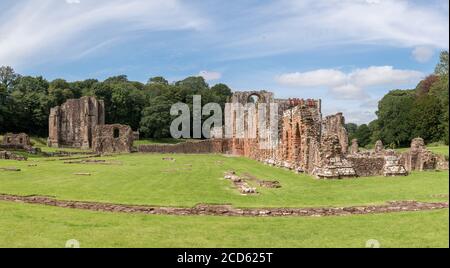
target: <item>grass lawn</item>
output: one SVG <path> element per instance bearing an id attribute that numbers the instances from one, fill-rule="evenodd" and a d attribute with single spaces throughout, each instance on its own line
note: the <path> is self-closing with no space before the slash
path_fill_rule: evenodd
<path id="1" fill-rule="evenodd" d="M 317 180 L 307 175 L 299 175 L 283 169 L 266 166 L 256 161 L 245 158 L 226 157 L 221 155 L 176 155 L 142 154 L 137 153 L 110 157 L 104 159 L 120 161 L 122 165 L 65 164 L 61 161 L 51 161 L 47 158 L 35 158 L 25 162 L 7 161 L 0 161 L 0 167 L 17 167 L 23 170 L 19 172 L 0 171 L 0 193 L 24 195 L 42 195 L 53 196 L 58 199 L 108 202 L 130 204 L 141 204 L 171 206 L 193 206 L 200 203 L 222 204 L 226 203 L 241 207 L 285 207 L 330 206 L 381 203 L 393 200 L 413 200 L 428 201 L 445 199 L 433 195 L 449 194 L 449 172 L 415 172 L 406 177 L 376 177 L 340 180 Z M 258 188 L 260 195 L 244 196 L 239 194 L 230 181 L 223 179 L 223 172 L 234 169 L 239 174 L 248 172 L 261 179 L 278 180 L 283 188 L 276 189 Z M 80 172 L 91 173 L 91 176 L 78 176 L 73 174 Z M 162 160 L 163 157 L 174 157 L 176 162 Z M 34 163 L 38 166 L 28 166 Z"/>
<path id="2" fill-rule="evenodd" d="M 82 247 L 254 247 L 350 247 L 363 248 L 368 239 L 377 239 L 382 247 L 449 247 L 449 217 L 448 210 L 371 215 L 315 218 L 296 218 L 292 217 L 270 218 L 221 217 L 205 216 L 167 216 L 105 213 L 75 210 L 34 205 L 0 202 L 0 247 L 64 247 L 67 240 L 76 238 Z"/>

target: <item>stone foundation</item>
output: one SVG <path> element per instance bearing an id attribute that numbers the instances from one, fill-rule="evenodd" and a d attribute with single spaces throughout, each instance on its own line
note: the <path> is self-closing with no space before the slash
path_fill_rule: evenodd
<path id="1" fill-rule="evenodd" d="M 138 152 L 145 153 L 162 153 L 171 154 L 175 153 L 188 154 L 200 154 L 217 153 L 221 154 L 228 151 L 228 141 L 220 139 L 214 140 L 189 141 L 177 144 L 158 144 L 142 145 L 138 146 Z"/>
<path id="2" fill-rule="evenodd" d="M 0 151 L 0 159 L 7 160 L 13 160 L 22 161 L 26 161 L 27 159 L 26 157 L 22 156 L 6 151 Z"/>

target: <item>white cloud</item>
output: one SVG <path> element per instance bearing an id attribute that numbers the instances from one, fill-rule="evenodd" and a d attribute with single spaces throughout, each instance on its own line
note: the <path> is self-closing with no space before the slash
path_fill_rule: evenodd
<path id="1" fill-rule="evenodd" d="M 199 74 L 199 76 L 203 77 L 206 81 L 211 81 L 220 79 L 222 76 L 223 75 L 219 72 L 209 71 L 200 71 Z"/>
<path id="2" fill-rule="evenodd" d="M 178 0 L 154 0 L 150 1 L 130 0 L 103 0 L 84 2 L 71 8 L 67 8 L 67 3 L 75 4 L 80 1 L 74 0 L 61 1 L 57 0 L 44 0 L 40 1 L 27 0 L 19 1 L 7 9 L 0 18 L 0 64 L 17 66 L 25 63 L 29 64 L 59 58 L 66 60 L 71 57 L 76 57 L 110 40 L 123 40 L 139 32 L 178 30 L 198 30 L 206 24 L 205 20 L 190 8 Z"/>
<path id="3" fill-rule="evenodd" d="M 241 23 L 241 28 L 228 40 L 227 45 L 247 49 L 239 54 L 229 56 L 236 58 L 256 57 L 295 51 L 302 51 L 319 48 L 334 47 L 341 45 L 377 45 L 406 48 L 427 47 L 438 49 L 448 49 L 449 39 L 449 17 L 448 6 L 441 8 L 427 2 L 398 0 L 301 0 L 282 0 L 272 2 L 264 7 L 247 14 Z M 250 20 L 254 26 L 246 29 L 245 25 Z"/>
<path id="4" fill-rule="evenodd" d="M 348 74 L 348 80 L 357 85 L 364 87 L 382 85 L 401 85 L 417 81 L 423 77 L 423 75 L 420 71 L 395 69 L 391 66 L 372 66 L 370 67 L 361 69 L 357 69 Z"/>
<path id="5" fill-rule="evenodd" d="M 80 0 L 66 0 L 66 3 L 71 4 L 80 4 L 81 3 Z"/>
<path id="6" fill-rule="evenodd" d="M 407 70 L 395 69 L 391 66 L 370 66 L 372 67 L 356 69 L 348 73 L 342 71 L 337 69 L 320 69 L 315 71 L 288 73 L 275 77 L 278 83 L 286 86 L 297 87 L 324 87 L 329 88 L 330 92 L 337 97 L 343 99 L 363 99 L 368 97 L 365 88 L 375 86 L 399 86 L 417 82 L 423 77 L 423 73 L 412 70 Z"/>
<path id="7" fill-rule="evenodd" d="M 432 48 L 426 47 L 416 47 L 412 52 L 413 58 L 417 61 L 421 63 L 423 63 L 427 62 L 432 58 L 434 54 L 434 50 Z"/>
<path id="8" fill-rule="evenodd" d="M 279 82 L 285 85 L 294 86 L 332 86 L 341 85 L 345 82 L 347 78 L 345 74 L 339 70 L 331 69 L 321 69 L 317 70 L 311 71 L 300 73 L 302 72 L 296 72 L 292 73 L 282 74 L 278 79 Z"/>

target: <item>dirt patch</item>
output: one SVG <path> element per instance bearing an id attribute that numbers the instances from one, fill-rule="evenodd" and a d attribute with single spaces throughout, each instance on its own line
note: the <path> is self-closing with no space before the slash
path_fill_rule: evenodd
<path id="1" fill-rule="evenodd" d="M 100 160 L 92 159 L 89 159 L 85 160 L 75 160 L 65 161 L 64 164 L 92 164 L 109 165 L 122 165 L 122 162 L 120 161 L 112 161 Z"/>
<path id="2" fill-rule="evenodd" d="M 81 176 L 91 176 L 91 173 L 74 173 L 74 175 Z"/>
<path id="3" fill-rule="evenodd" d="M 218 205 L 200 204 L 192 208 L 172 207 L 164 207 L 141 205 L 128 205 L 108 203 L 58 200 L 50 197 L 38 196 L 21 196 L 4 194 L 0 194 L 0 201 L 17 202 L 21 202 L 31 204 L 38 204 L 57 207 L 109 212 L 133 213 L 167 215 L 199 215 L 222 216 L 248 216 L 257 217 L 270 216 L 274 217 L 279 216 L 300 216 L 304 217 L 313 216 L 317 217 L 324 216 L 334 216 L 357 215 L 411 211 L 418 211 L 442 209 L 448 208 L 448 202 L 436 202 L 432 203 L 412 201 L 392 201 L 382 205 L 341 207 L 300 208 L 235 208 L 230 205 Z"/>
<path id="4" fill-rule="evenodd" d="M 0 170 L 7 171 L 12 171 L 17 172 L 21 171 L 21 169 L 13 167 L 6 167 L 4 168 L 0 168 Z"/>
<path id="5" fill-rule="evenodd" d="M 259 186 L 267 188 L 281 188 L 281 185 L 279 181 L 265 180 L 258 179 L 258 178 L 249 173 L 244 173 L 243 176 L 248 180 L 255 181 Z"/>

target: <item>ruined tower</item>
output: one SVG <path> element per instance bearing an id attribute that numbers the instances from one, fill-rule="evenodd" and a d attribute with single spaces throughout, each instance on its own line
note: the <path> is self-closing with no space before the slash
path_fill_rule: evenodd
<path id="1" fill-rule="evenodd" d="M 105 109 L 103 101 L 99 101 L 94 97 L 83 97 L 79 99 L 70 99 L 60 106 L 55 107 L 51 109 L 49 119 L 49 131 L 48 146 L 53 147 L 70 147 L 88 149 L 92 147 L 94 127 L 98 125 L 105 125 Z"/>

